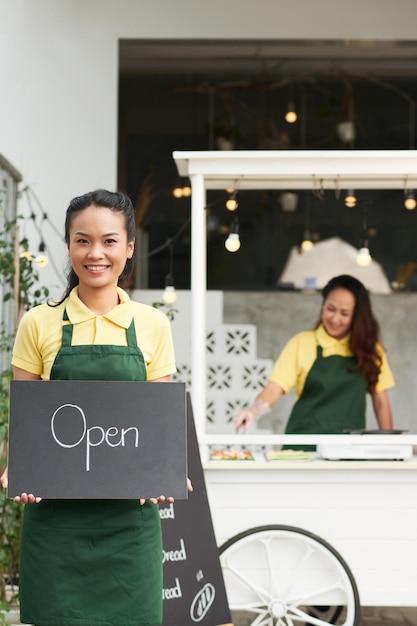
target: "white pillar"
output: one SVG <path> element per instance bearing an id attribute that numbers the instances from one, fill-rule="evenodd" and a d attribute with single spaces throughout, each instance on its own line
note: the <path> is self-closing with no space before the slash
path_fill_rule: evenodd
<path id="1" fill-rule="evenodd" d="M 206 195 L 203 175 L 190 175 L 192 189 L 191 206 L 191 332 L 191 380 L 192 388 L 191 393 L 193 410 L 197 434 L 198 438 L 205 434 L 206 416 L 206 290 L 207 278 L 206 255 Z"/>

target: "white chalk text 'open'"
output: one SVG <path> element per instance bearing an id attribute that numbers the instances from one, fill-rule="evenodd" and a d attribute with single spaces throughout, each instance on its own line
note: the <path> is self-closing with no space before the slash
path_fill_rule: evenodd
<path id="1" fill-rule="evenodd" d="M 137 448 L 139 444 L 139 431 L 137 427 L 119 428 L 115 426 L 111 426 L 105 429 L 100 426 L 93 426 L 87 429 L 87 420 L 84 412 L 79 406 L 72 404 L 64 404 L 56 409 L 51 418 L 51 430 L 53 438 L 58 445 L 65 448 L 74 448 L 80 445 L 86 445 L 86 471 L 90 471 L 90 448 L 102 445 L 107 445 L 111 447 L 124 447 L 126 444 L 126 436 L 129 432 L 133 438 L 133 445 Z M 79 418 L 81 418 L 80 425 L 80 435 L 76 441 L 70 443 L 61 441 L 56 433 L 56 422 L 59 418 L 61 410 L 70 408 L 75 409 Z M 68 414 L 66 414 L 64 419 L 68 420 Z"/>

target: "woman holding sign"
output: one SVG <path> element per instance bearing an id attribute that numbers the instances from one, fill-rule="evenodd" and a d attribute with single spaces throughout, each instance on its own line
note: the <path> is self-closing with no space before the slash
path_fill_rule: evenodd
<path id="1" fill-rule="evenodd" d="M 105 190 L 97 190 L 72 199 L 66 213 L 65 235 L 70 261 L 67 289 L 61 301 L 35 307 L 22 318 L 16 337 L 12 360 L 15 380 L 61 380 L 168 381 L 175 370 L 174 353 L 169 322 L 165 315 L 154 308 L 132 301 L 120 286 L 130 275 L 133 265 L 135 226 L 134 208 L 126 195 Z M 162 620 L 162 547 L 158 503 L 173 499 L 160 496 L 146 500 L 42 500 L 35 494 L 22 493 L 15 501 L 26 504 L 22 529 L 19 591 L 22 622 L 41 626 L 78 625 L 140 626 L 159 624 Z M 3 487 L 7 487 L 7 469 L 1 479 Z M 193 490 L 188 480 L 187 490 Z"/>

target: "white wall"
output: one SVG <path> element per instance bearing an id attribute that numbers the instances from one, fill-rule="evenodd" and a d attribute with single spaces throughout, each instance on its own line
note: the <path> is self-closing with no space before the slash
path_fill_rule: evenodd
<path id="1" fill-rule="evenodd" d="M 116 186 L 117 135 L 118 38 L 128 38 L 289 39 L 293 38 L 344 39 L 414 39 L 417 5 L 414 0 L 353 0 L 349 2 L 338 0 L 228 0 L 161 0 L 151 3 L 137 0 L 0 0 L 0 68 L 1 72 L 0 123 L 0 151 L 23 175 L 24 183 L 31 185 L 57 229 L 62 230 L 64 209 L 72 197 L 98 186 Z M 61 270 L 66 256 L 58 237 L 45 228 L 47 242 Z M 43 281 L 63 288 L 49 265 L 43 272 Z M 34 235 L 34 247 L 40 240 Z"/>

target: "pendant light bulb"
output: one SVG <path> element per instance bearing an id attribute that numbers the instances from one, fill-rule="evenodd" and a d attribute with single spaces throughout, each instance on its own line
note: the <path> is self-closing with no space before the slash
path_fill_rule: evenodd
<path id="1" fill-rule="evenodd" d="M 301 247 L 303 251 L 308 251 L 312 249 L 314 245 L 312 241 L 310 239 L 306 239 L 301 243 Z"/>
<path id="2" fill-rule="evenodd" d="M 361 267 L 365 267 L 369 266 L 372 260 L 368 246 L 364 246 L 359 249 L 356 259 L 357 264 Z"/>
<path id="3" fill-rule="evenodd" d="M 227 200 L 225 204 L 226 208 L 230 211 L 235 211 L 238 207 L 237 191 L 233 191 L 231 195 Z"/>
<path id="4" fill-rule="evenodd" d="M 239 234 L 239 223 L 237 217 L 232 223 L 230 227 L 229 235 L 225 241 L 225 246 L 226 250 L 232 253 L 236 252 L 240 249 L 241 245 Z"/>
<path id="5" fill-rule="evenodd" d="M 177 294 L 174 286 L 172 285 L 167 285 L 164 290 L 162 297 L 164 303 L 168 305 L 174 304 L 177 298 Z"/>
<path id="6" fill-rule="evenodd" d="M 312 249 L 314 245 L 309 232 L 305 232 L 303 242 L 302 240 L 301 247 L 302 251 L 306 252 Z"/>
<path id="7" fill-rule="evenodd" d="M 351 189 L 346 192 L 345 201 L 344 199 L 345 204 L 348 208 L 352 208 L 356 206 L 357 200 L 354 190 Z"/>
<path id="8" fill-rule="evenodd" d="M 416 208 L 417 204 L 413 191 L 408 191 L 405 196 L 404 205 L 404 207 L 408 210 L 413 210 Z"/>
<path id="9" fill-rule="evenodd" d="M 180 187 L 178 186 L 173 189 L 172 193 L 175 198 L 179 198 L 183 197 L 183 189 Z"/>
<path id="10" fill-rule="evenodd" d="M 228 237 L 225 242 L 225 246 L 228 252 L 232 252 L 230 253 L 236 252 L 240 249 L 241 245 L 240 239 L 238 233 L 230 233 Z"/>
<path id="11" fill-rule="evenodd" d="M 173 269 L 174 265 L 174 249 L 173 244 L 170 238 L 167 243 L 168 245 L 170 256 L 169 272 L 168 273 L 165 280 L 165 288 L 162 297 L 164 304 L 170 305 L 174 303 L 177 298 L 177 294 L 174 285 Z"/>
<path id="12" fill-rule="evenodd" d="M 287 111 L 285 115 L 285 119 L 287 123 L 292 124 L 296 122 L 297 120 L 297 112 L 296 114 L 294 103 L 290 102 L 288 105 L 288 107 Z"/>

